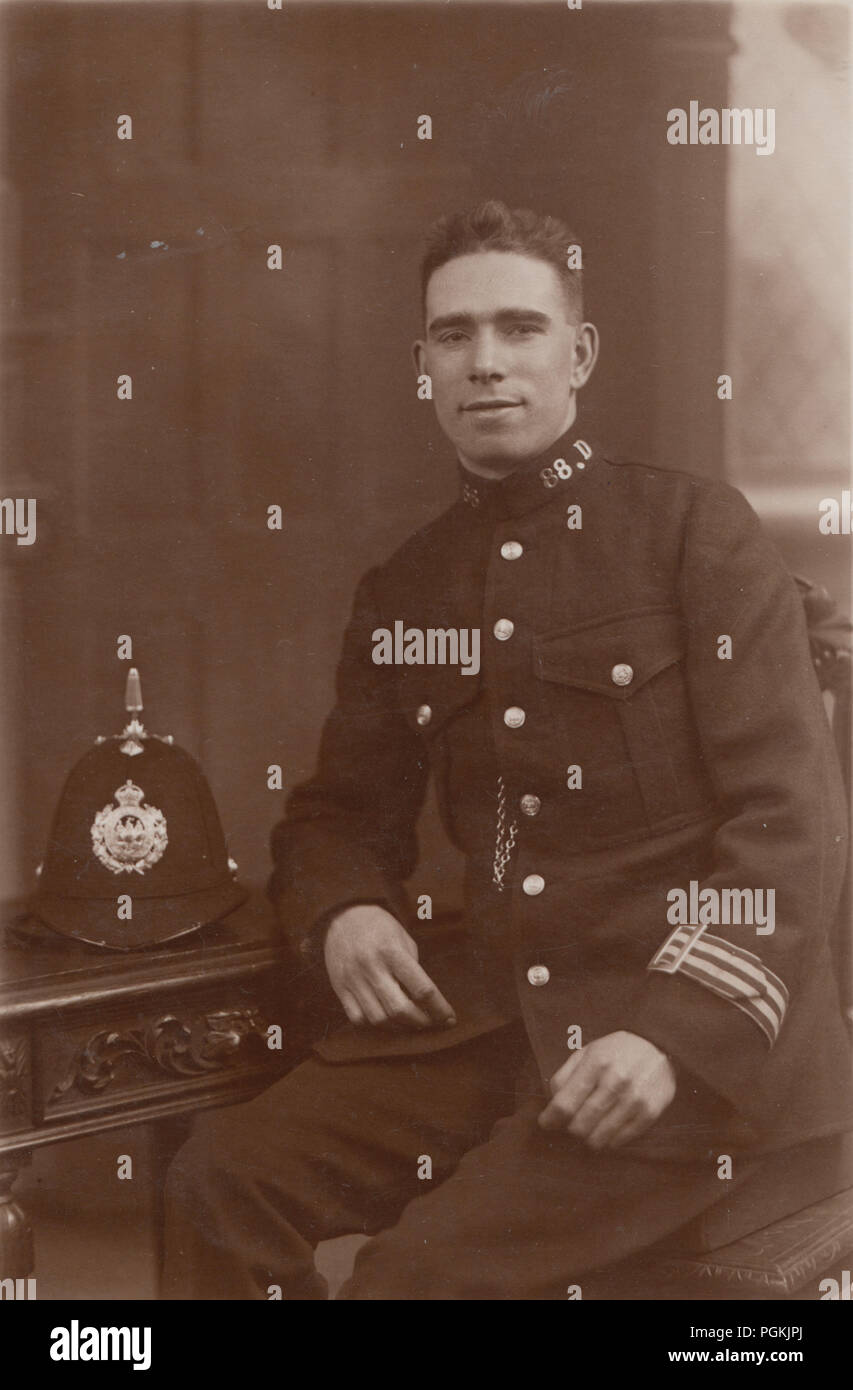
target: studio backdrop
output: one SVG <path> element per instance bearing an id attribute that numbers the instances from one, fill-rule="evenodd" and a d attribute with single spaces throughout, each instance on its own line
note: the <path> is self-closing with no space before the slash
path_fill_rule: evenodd
<path id="1" fill-rule="evenodd" d="M 1 536 L 4 744 L 3 893 L 29 892 L 64 774 L 97 735 L 119 731 L 127 666 L 141 670 L 148 730 L 173 734 L 206 768 L 241 876 L 260 884 L 268 874 L 268 834 L 282 807 L 266 769 L 278 763 L 287 788 L 310 773 L 355 579 L 455 496 L 455 461 L 416 385 L 409 346 L 420 330 L 418 264 L 425 229 L 436 216 L 492 196 L 566 218 L 582 243 L 588 315 L 601 329 L 603 355 L 580 406 L 591 431 L 621 454 L 725 478 L 746 490 L 796 570 L 826 584 L 847 607 L 849 537 L 819 534 L 818 501 L 848 485 L 846 10 L 839 6 L 669 3 L 367 5 L 199 3 L 15 4 L 3 6 L 3 496 L 37 499 L 37 539 L 29 546 Z M 759 105 L 776 109 L 775 148 L 671 145 L 666 112 L 695 100 L 708 107 Z M 456 867 L 427 812 L 421 890 L 452 898 Z M 132 662 L 118 659 L 120 637 L 132 638 Z M 731 400 L 720 396 L 720 375 L 732 377 Z M 270 507 L 281 507 L 281 529 L 270 529 Z M 128 115 L 133 139 L 117 138 Z"/>

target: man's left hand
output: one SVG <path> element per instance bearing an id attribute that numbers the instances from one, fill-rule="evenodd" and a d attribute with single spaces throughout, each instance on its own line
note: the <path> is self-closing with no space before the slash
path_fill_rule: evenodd
<path id="1" fill-rule="evenodd" d="M 671 1102 L 677 1089 L 675 1071 L 668 1057 L 648 1040 L 628 1032 L 620 1031 L 606 1035 L 574 1053 L 550 1080 L 551 1101 L 539 1116 L 539 1125 L 546 1130 L 565 1130 L 583 1140 L 593 1149 L 616 1148 L 643 1134 L 659 1117 Z"/>

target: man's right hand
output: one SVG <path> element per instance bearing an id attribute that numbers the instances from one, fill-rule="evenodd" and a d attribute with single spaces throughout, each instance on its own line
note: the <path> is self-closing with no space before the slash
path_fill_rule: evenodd
<path id="1" fill-rule="evenodd" d="M 395 917 L 378 905 L 357 905 L 345 909 L 332 919 L 325 936 L 324 955 L 329 979 L 350 1021 L 355 1024 L 388 1025 L 413 1029 L 454 1026 L 456 1018 L 452 1008 L 419 964 L 416 943 Z"/>

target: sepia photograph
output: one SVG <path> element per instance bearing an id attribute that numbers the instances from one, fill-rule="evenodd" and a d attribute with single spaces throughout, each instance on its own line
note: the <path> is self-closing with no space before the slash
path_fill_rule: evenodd
<path id="1" fill-rule="evenodd" d="M 853 919 L 850 892 L 851 687 L 850 6 L 787 0 L 1 0 L 0 117 L 2 124 L 0 503 L 2 922 L 0 937 L 0 1283 L 3 1300 L 47 1304 L 42 1363 L 114 1361 L 157 1372 L 157 1323 L 206 1315 L 174 1304 L 311 1301 L 542 1301 L 679 1305 L 678 1332 L 657 1334 L 653 1361 L 809 1362 L 802 1304 L 850 1300 L 853 1263 Z M 577 1310 L 571 1336 L 602 1335 L 593 1310 Z"/>

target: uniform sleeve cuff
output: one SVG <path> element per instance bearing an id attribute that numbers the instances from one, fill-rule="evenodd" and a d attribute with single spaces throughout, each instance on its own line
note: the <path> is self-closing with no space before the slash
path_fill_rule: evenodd
<path id="1" fill-rule="evenodd" d="M 765 1109 L 762 1085 L 764 1068 L 770 1051 L 769 1043 L 759 1027 L 730 1003 L 706 990 L 697 982 L 670 974 L 648 971 L 648 976 L 635 1000 L 625 1025 L 625 1029 L 650 1041 L 726 1099 L 751 1123 L 761 1127 Z"/>
<path id="2" fill-rule="evenodd" d="M 353 864 L 348 857 L 332 859 L 327 850 L 321 854 L 322 864 L 313 865 L 302 861 L 284 885 L 274 873 L 267 888 L 284 932 L 299 953 L 310 958 L 319 958 L 325 927 L 335 913 L 357 903 L 374 903 L 384 907 L 405 924 L 410 914 L 407 896 L 401 885 L 394 883 L 376 867 Z"/>

